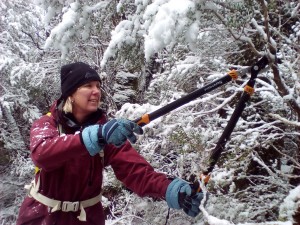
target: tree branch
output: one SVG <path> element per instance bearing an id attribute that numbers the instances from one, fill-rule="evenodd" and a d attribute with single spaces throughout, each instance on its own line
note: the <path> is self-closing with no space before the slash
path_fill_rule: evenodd
<path id="1" fill-rule="evenodd" d="M 282 97 L 286 96 L 290 94 L 289 90 L 281 76 L 278 67 L 278 63 L 276 59 L 276 52 L 277 52 L 276 48 L 277 47 L 272 44 L 273 41 L 271 35 L 269 24 L 268 8 L 267 7 L 264 0 L 257 0 L 257 1 L 262 7 L 264 19 L 265 32 L 267 36 L 267 41 L 268 49 L 270 54 L 268 56 L 270 63 L 271 61 L 271 66 L 270 66 L 273 72 L 274 78 L 274 82 L 275 82 L 278 89 L 278 91 L 281 97 Z M 288 103 L 291 109 L 297 113 L 298 121 L 300 121 L 300 107 L 299 105 L 293 97 L 292 99 L 288 100 Z"/>
<path id="2" fill-rule="evenodd" d="M 36 47 L 40 50 L 44 50 L 45 49 L 41 48 L 38 42 L 36 42 L 31 34 L 26 32 L 22 30 L 20 31 L 22 32 L 31 38 L 32 41 Z"/>
<path id="3" fill-rule="evenodd" d="M 228 26 L 224 18 L 219 13 L 214 10 L 212 10 L 212 11 L 219 20 L 224 24 L 226 28 L 235 40 L 240 40 L 246 42 L 251 49 L 255 54 L 255 55 L 260 56 L 262 56 L 262 54 L 258 51 L 257 50 L 255 47 L 255 46 L 251 40 L 251 39 L 245 36 L 235 34 L 235 32 L 230 28 Z"/>

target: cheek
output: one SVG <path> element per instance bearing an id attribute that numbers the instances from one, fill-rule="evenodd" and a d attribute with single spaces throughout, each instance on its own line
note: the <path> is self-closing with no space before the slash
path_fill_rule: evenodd
<path id="1" fill-rule="evenodd" d="M 80 103 L 87 101 L 88 100 L 90 95 L 88 94 L 90 93 L 84 92 L 80 92 L 82 93 L 77 93 L 79 94 L 75 97 L 75 101 L 79 102 L 77 103 L 82 102 Z"/>

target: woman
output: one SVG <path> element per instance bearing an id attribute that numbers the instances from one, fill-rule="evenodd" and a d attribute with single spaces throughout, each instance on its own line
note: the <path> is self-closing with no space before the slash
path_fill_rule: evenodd
<path id="1" fill-rule="evenodd" d="M 100 78 L 96 71 L 86 64 L 81 62 L 64 65 L 61 69 L 61 97 L 53 105 L 48 113 L 33 123 L 30 133 L 30 145 L 31 157 L 35 165 L 39 168 L 31 185 L 27 186 L 29 193 L 22 204 L 20 210 L 17 225 L 40 225 L 67 224 L 74 225 L 78 224 L 105 225 L 105 219 L 101 203 L 102 171 L 105 166 L 111 165 L 117 177 L 128 188 L 140 196 L 149 196 L 166 200 L 169 207 L 178 209 L 183 208 L 186 213 L 195 217 L 199 212 L 199 205 L 202 198 L 201 192 L 191 197 L 192 189 L 187 182 L 177 178 L 172 180 L 168 179 L 164 174 L 155 172 L 149 163 L 133 149 L 130 142 L 136 143 L 136 134 L 143 134 L 142 129 L 136 124 L 126 119 L 114 119 L 107 122 L 105 115 L 99 108 L 101 96 L 100 86 L 101 82 Z"/>

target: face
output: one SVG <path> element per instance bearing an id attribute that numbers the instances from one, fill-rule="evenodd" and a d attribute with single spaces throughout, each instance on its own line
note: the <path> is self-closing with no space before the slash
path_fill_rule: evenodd
<path id="1" fill-rule="evenodd" d="M 75 117 L 80 121 L 93 112 L 97 110 L 101 97 L 100 83 L 97 81 L 91 81 L 81 86 L 77 89 L 75 93 L 72 94 L 71 98 L 73 102 L 72 107 L 72 111 Z"/>

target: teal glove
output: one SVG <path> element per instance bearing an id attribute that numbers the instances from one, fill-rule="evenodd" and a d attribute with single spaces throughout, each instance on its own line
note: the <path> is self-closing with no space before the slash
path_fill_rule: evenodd
<path id="1" fill-rule="evenodd" d="M 103 149 L 104 145 L 100 144 L 99 145 L 98 138 L 99 125 L 93 125 L 85 128 L 83 130 L 81 134 L 83 142 L 90 155 L 93 156 L 100 152 Z"/>
<path id="2" fill-rule="evenodd" d="M 114 119 L 103 125 L 102 129 L 99 129 L 98 134 L 99 143 L 106 143 L 116 145 L 114 146 L 119 147 L 126 143 L 127 138 L 131 143 L 136 143 L 137 138 L 136 138 L 135 134 L 143 134 L 143 131 L 141 127 L 135 123 L 129 120 L 123 119 Z"/>
<path id="3" fill-rule="evenodd" d="M 176 178 L 169 185 L 166 192 L 166 199 L 167 203 L 170 208 L 181 209 L 188 215 L 192 217 L 196 217 L 200 212 L 199 206 L 203 198 L 203 193 L 197 193 L 193 195 L 192 194 L 192 190 L 190 184 L 182 179 Z"/>
<path id="4" fill-rule="evenodd" d="M 84 144 L 90 155 L 93 156 L 100 152 L 103 149 L 105 144 L 112 144 L 118 147 L 122 146 L 126 142 L 127 138 L 131 143 L 135 143 L 137 139 L 134 133 L 139 134 L 143 134 L 142 128 L 135 123 L 131 121 L 124 119 L 114 119 L 103 125 L 95 125 L 89 126 L 83 129 L 81 136 Z"/>

